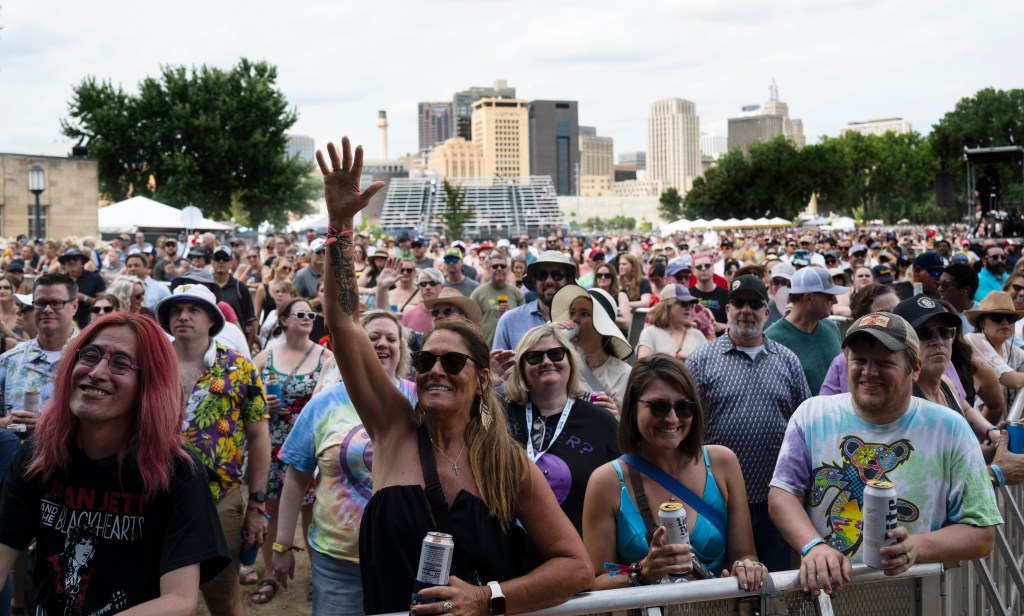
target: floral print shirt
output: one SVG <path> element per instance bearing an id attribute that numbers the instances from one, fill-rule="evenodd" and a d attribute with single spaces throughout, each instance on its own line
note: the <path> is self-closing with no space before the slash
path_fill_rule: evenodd
<path id="1" fill-rule="evenodd" d="M 2 408 L 0 408 L 0 416 L 7 416 L 14 410 L 22 410 L 24 406 L 24 394 L 27 390 L 40 392 L 40 402 L 41 406 L 52 396 L 55 377 L 60 355 L 51 361 L 50 357 L 40 347 L 37 339 L 33 338 L 0 355 L 0 387 L 3 393 Z M 77 329 L 68 340 L 77 335 Z"/>
<path id="2" fill-rule="evenodd" d="M 215 501 L 230 489 L 241 486 L 245 445 L 244 424 L 268 420 L 262 384 L 254 365 L 241 355 L 217 342 L 215 362 L 200 377 L 186 402 L 183 432 L 186 447 L 199 457 L 211 478 L 210 487 Z"/>

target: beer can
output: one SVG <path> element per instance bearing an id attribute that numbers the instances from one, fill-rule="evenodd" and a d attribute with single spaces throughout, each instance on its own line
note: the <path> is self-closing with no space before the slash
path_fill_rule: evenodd
<path id="1" fill-rule="evenodd" d="M 665 544 L 690 544 L 687 522 L 686 510 L 680 502 L 669 501 L 661 504 L 659 508 L 659 524 L 666 528 Z M 674 582 L 688 581 L 694 578 L 688 573 L 669 573 L 668 578 Z"/>
<path id="2" fill-rule="evenodd" d="M 434 603 L 435 599 L 420 599 L 418 595 L 419 591 L 431 587 L 448 585 L 450 572 L 454 551 L 454 541 L 452 535 L 439 532 L 428 532 L 422 543 L 418 567 L 413 589 L 411 605 Z"/>
<path id="3" fill-rule="evenodd" d="M 873 479 L 868 481 L 863 493 L 862 558 L 864 564 L 877 569 L 882 569 L 881 562 L 883 558 L 880 552 L 881 547 L 893 545 L 895 540 L 886 537 L 887 533 L 895 529 L 897 525 L 897 494 L 891 481 L 880 479 Z"/>
<path id="4" fill-rule="evenodd" d="M 282 395 L 282 387 L 279 381 L 274 378 L 268 378 L 265 382 L 265 388 L 267 396 L 277 396 L 279 401 Z"/>
<path id="5" fill-rule="evenodd" d="M 244 566 L 252 566 L 255 562 L 259 549 L 255 542 L 250 540 L 246 531 L 243 527 L 242 532 L 240 550 L 240 563 Z"/>
<path id="6" fill-rule="evenodd" d="M 497 300 L 499 304 L 506 304 L 508 301 L 508 295 L 497 295 Z"/>
<path id="7" fill-rule="evenodd" d="M 30 413 L 38 414 L 40 410 L 41 399 L 40 392 L 36 391 L 26 391 L 24 394 L 23 410 Z"/>

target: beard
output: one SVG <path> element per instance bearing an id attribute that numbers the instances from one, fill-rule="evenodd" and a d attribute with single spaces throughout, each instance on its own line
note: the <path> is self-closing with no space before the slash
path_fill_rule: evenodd
<path id="1" fill-rule="evenodd" d="M 756 338 L 762 334 L 763 330 L 763 326 L 756 322 L 743 321 L 745 322 L 734 321 L 729 323 L 730 332 L 740 339 L 749 340 Z"/>
<path id="2" fill-rule="evenodd" d="M 993 274 L 998 277 L 1002 275 L 1005 271 L 1006 267 L 1004 262 L 994 262 L 987 265 L 986 264 L 986 268 Z"/>

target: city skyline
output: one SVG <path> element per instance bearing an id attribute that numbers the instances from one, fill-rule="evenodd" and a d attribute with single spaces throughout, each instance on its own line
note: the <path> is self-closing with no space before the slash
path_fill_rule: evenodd
<path id="1" fill-rule="evenodd" d="M 441 0 L 426 5 L 399 1 L 400 9 L 365 5 L 349 10 L 328 2 L 291 6 L 255 1 L 239 12 L 236 6 L 189 2 L 144 8 L 117 0 L 83 11 L 66 1 L 43 0 L 0 7 L 0 152 L 62 154 L 70 150 L 58 131 L 74 86 L 89 75 L 111 80 L 133 94 L 142 78 L 158 76 L 162 64 L 231 67 L 243 56 L 270 62 L 279 69 L 278 85 L 300 116 L 291 133 L 312 136 L 318 148 L 346 133 L 366 148 L 368 158 L 377 158 L 377 111 L 387 111 L 391 159 L 418 150 L 417 102 L 450 99 L 455 92 L 505 79 L 522 100 L 578 100 L 579 122 L 614 140 L 616 154 L 645 149 L 648 106 L 654 101 L 675 96 L 696 102 L 702 131 L 727 135 L 726 122 L 745 106 L 766 101 L 772 78 L 796 117 L 802 119 L 809 145 L 823 134 L 836 137 L 849 122 L 901 116 L 923 134 L 961 99 L 984 87 L 1021 88 L 1019 72 L 1005 69 L 1000 59 L 1024 56 L 1024 45 L 1013 30 L 1024 13 L 1018 2 L 989 2 L 970 12 L 951 2 L 842 1 L 834 3 L 793 0 L 768 5 L 752 2 L 678 4 L 670 2 L 622 4 L 596 1 L 586 11 L 534 1 L 481 3 Z M 159 23 L 161 28 L 138 28 L 138 23 Z M 442 25 L 458 36 L 440 36 Z"/>

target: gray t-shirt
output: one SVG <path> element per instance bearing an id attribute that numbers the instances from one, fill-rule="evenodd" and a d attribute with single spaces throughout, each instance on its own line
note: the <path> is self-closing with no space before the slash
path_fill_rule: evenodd
<path id="1" fill-rule="evenodd" d="M 449 288 L 453 288 L 457 290 L 465 296 L 470 297 L 474 289 L 478 287 L 479 283 L 467 277 L 455 285 L 446 279 L 444 285 Z"/>
<path id="2" fill-rule="evenodd" d="M 312 265 L 308 265 L 297 272 L 292 281 L 292 282 L 299 296 L 306 298 L 311 298 L 316 297 L 317 287 L 322 277 L 322 273 L 315 270 Z"/>

